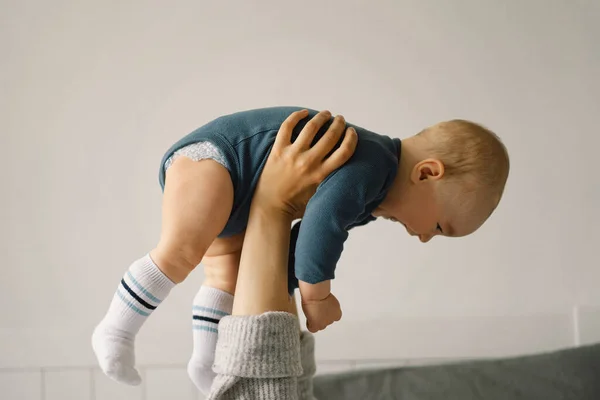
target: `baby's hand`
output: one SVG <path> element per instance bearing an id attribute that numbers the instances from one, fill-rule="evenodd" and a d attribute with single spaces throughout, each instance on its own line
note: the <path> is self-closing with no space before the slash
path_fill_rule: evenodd
<path id="1" fill-rule="evenodd" d="M 314 300 L 302 301 L 302 308 L 307 320 L 307 329 L 312 333 L 314 333 L 324 329 L 333 323 L 341 319 L 342 315 L 340 304 L 336 297 L 330 293 L 327 297 L 321 300 Z"/>

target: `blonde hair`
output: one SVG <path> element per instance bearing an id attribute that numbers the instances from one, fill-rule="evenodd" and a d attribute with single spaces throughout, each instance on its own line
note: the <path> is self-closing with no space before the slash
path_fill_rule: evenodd
<path id="1" fill-rule="evenodd" d="M 471 199 L 468 203 L 480 203 L 482 199 L 475 199 L 477 193 L 483 195 L 487 204 L 489 200 L 492 209 L 490 213 L 496 208 L 503 194 L 510 168 L 509 156 L 506 148 L 500 139 L 495 133 L 483 126 L 470 121 L 459 119 L 455 119 L 436 124 L 421 131 L 417 136 L 426 140 L 428 148 L 432 156 L 439 159 L 444 165 L 446 182 L 460 182 L 460 194 L 455 195 L 462 197 L 471 194 Z"/>

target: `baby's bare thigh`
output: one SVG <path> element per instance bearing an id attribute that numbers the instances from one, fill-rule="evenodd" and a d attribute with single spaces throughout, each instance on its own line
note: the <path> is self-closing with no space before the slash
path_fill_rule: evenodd
<path id="1" fill-rule="evenodd" d="M 231 212 L 233 201 L 233 185 L 228 171 L 220 164 L 212 160 L 195 161 L 182 157 L 174 162 L 167 172 L 163 198 L 161 235 L 158 245 L 151 255 L 164 273 L 175 282 L 181 281 L 198 265 L 217 236 L 224 228 Z"/>

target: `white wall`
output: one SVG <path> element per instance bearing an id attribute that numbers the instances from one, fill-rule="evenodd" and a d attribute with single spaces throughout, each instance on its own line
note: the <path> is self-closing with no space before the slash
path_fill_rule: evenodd
<path id="1" fill-rule="evenodd" d="M 0 166 L 4 172 L 0 200 L 0 369 L 38 374 L 40 368 L 92 367 L 96 364 L 88 341 L 92 329 L 105 311 L 118 282 L 131 261 L 150 249 L 159 237 L 161 196 L 157 175 L 161 156 L 174 141 L 214 117 L 243 109 L 275 105 L 297 105 L 343 113 L 349 121 L 391 136 L 406 137 L 439 120 L 460 116 L 482 122 L 498 132 L 510 150 L 512 169 L 503 203 L 478 234 L 463 239 L 437 239 L 424 246 L 392 224 L 380 222 L 353 231 L 339 268 L 334 290 L 344 307 L 344 320 L 318 336 L 318 356 L 324 363 L 507 355 L 548 350 L 599 340 L 600 265 L 598 261 L 600 180 L 596 171 L 600 138 L 596 121 L 600 104 L 600 5 L 592 1 L 529 0 L 508 2 L 469 0 L 446 2 L 432 0 L 293 2 L 264 1 L 212 2 L 105 1 L 101 2 L 2 0 L 0 19 Z M 141 366 L 184 365 L 191 349 L 190 302 L 203 277 L 200 268 L 166 301 L 145 326 L 138 340 L 138 359 Z M 0 381 L 0 393 L 8 386 L 33 388 L 6 374 Z"/>

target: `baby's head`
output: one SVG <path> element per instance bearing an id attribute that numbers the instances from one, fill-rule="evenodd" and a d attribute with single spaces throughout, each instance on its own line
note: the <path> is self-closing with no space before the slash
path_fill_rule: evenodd
<path id="1" fill-rule="evenodd" d="M 386 198 L 373 215 L 403 223 L 410 235 L 419 236 L 421 241 L 426 242 L 436 235 L 454 236 L 455 237 L 468 235 L 476 231 L 489 217 L 498 205 L 502 196 L 509 172 L 509 158 L 505 147 L 496 134 L 481 125 L 465 120 L 452 120 L 436 124 L 403 141 L 398 174 L 394 183 Z"/>

